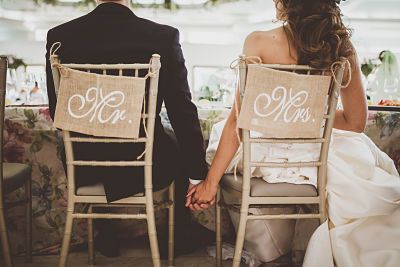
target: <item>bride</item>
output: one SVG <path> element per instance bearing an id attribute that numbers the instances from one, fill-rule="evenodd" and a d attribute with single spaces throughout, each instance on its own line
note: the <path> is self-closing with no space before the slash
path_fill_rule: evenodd
<path id="1" fill-rule="evenodd" d="M 367 108 L 365 93 L 361 81 L 361 73 L 355 49 L 350 40 L 350 30 L 343 24 L 339 5 L 341 0 L 275 0 L 277 19 L 283 22 L 283 26 L 266 32 L 260 31 L 251 33 L 245 40 L 243 52 L 246 56 L 258 57 L 266 64 L 294 64 L 309 65 L 316 68 L 328 68 L 341 57 L 347 58 L 351 66 L 351 74 L 344 78 L 349 81 L 348 86 L 341 90 L 342 109 L 337 110 L 328 161 L 328 173 L 327 190 L 330 227 L 325 223 L 315 231 L 308 245 L 304 266 L 333 266 L 333 261 L 340 267 L 377 267 L 400 266 L 400 179 L 391 159 L 377 148 L 369 138 L 362 134 L 366 124 Z M 218 185 L 222 176 L 239 160 L 239 143 L 236 132 L 237 115 L 233 108 L 224 124 L 222 132 L 217 129 L 222 129 L 220 124 L 215 125 L 216 138 L 211 138 L 208 153 L 214 157 L 206 179 L 188 192 L 186 205 L 193 210 L 199 210 L 207 208 L 214 204 Z M 293 182 L 293 177 L 287 179 L 283 176 L 279 179 L 273 179 L 273 182 Z M 256 251 L 249 251 L 259 258 L 267 258 Z M 258 146 L 257 153 L 263 153 L 263 148 Z M 279 238 L 280 233 L 271 233 Z M 290 234 L 281 238 L 291 238 Z M 268 177 L 261 177 L 269 182 Z"/>

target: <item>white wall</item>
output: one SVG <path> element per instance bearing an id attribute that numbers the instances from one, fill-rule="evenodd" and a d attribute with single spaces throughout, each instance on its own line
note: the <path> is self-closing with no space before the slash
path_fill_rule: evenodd
<path id="1" fill-rule="evenodd" d="M 24 59 L 27 63 L 34 64 L 45 64 L 45 42 L 39 42 L 27 40 L 22 41 L 20 40 L 11 40 L 9 41 L 0 42 L 0 54 L 11 54 Z"/>

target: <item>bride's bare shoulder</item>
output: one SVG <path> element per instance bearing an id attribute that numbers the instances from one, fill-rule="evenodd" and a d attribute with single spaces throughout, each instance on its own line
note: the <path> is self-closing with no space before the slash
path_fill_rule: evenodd
<path id="1" fill-rule="evenodd" d="M 280 27 L 265 31 L 255 31 L 251 33 L 247 36 L 246 40 L 253 41 L 278 41 L 282 39 L 282 38 L 285 34 L 283 28 L 284 27 Z"/>
<path id="2" fill-rule="evenodd" d="M 267 58 L 270 56 L 267 54 L 271 53 L 277 49 L 282 49 L 282 46 L 287 46 L 287 40 L 283 28 L 279 27 L 271 30 L 265 31 L 255 31 L 249 34 L 246 38 L 244 45 L 244 54 L 250 55 L 259 56 L 263 58 Z"/>

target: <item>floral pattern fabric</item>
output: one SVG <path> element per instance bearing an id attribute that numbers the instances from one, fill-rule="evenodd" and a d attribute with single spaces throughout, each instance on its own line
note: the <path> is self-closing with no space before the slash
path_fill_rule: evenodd
<path id="1" fill-rule="evenodd" d="M 67 190 L 65 173 L 61 161 L 61 156 L 63 143 L 60 131 L 53 129 L 48 107 L 10 107 L 6 109 L 4 128 L 4 138 L 3 149 L 5 162 L 14 162 L 27 163 L 32 166 L 33 232 L 33 245 L 34 253 L 39 254 L 58 253 L 63 235 L 66 212 L 67 198 Z M 368 127 L 365 132 L 376 144 L 394 160 L 397 168 L 400 173 L 400 113 L 392 112 L 375 112 L 369 111 Z M 23 253 L 24 247 L 24 211 L 22 207 L 9 210 L 7 214 L 7 221 L 10 237 L 13 252 Z M 199 117 L 206 146 L 213 125 L 229 115 L 229 109 L 199 109 Z M 146 234 L 147 229 L 146 222 L 137 220 L 133 221 L 124 220 L 119 226 L 125 230 L 120 232 L 126 237 L 133 237 Z M 87 234 L 87 225 L 85 220 L 75 220 L 72 240 L 72 244 L 81 244 L 86 242 Z M 214 209 L 193 213 L 194 219 L 210 229 L 214 229 Z M 231 233 L 232 229 L 228 213 L 222 213 L 223 230 L 227 233 Z M 166 223 L 167 212 L 156 211 L 156 220 L 158 225 Z M 18 190 L 6 197 L 10 199 L 17 199 L 23 196 L 23 190 Z M 169 122 L 166 112 L 162 112 L 162 120 L 167 126 Z"/>

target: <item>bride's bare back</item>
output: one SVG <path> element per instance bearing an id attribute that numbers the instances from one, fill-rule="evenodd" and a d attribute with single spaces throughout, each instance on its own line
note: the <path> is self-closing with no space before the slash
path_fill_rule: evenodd
<path id="1" fill-rule="evenodd" d="M 348 86 L 341 91 L 341 98 L 343 109 L 337 111 L 334 126 L 334 128 L 357 132 L 363 132 L 366 124 L 367 112 L 366 96 L 361 81 L 361 72 L 356 55 L 355 54 L 348 59 L 350 62 L 352 67 L 351 72 L 351 80 Z M 257 31 L 250 34 L 245 40 L 243 52 L 246 56 L 259 56 L 264 64 L 297 64 L 297 53 L 295 49 L 295 45 L 289 41 L 283 27 L 280 27 L 269 31 Z M 347 74 L 345 79 L 350 77 Z"/>
<path id="2" fill-rule="evenodd" d="M 246 38 L 244 46 L 244 54 L 247 56 L 257 56 L 261 58 L 264 64 L 297 64 L 297 56 L 294 50 L 293 45 L 290 46 L 283 27 L 281 27 L 268 31 L 257 31 L 252 33 Z"/>

